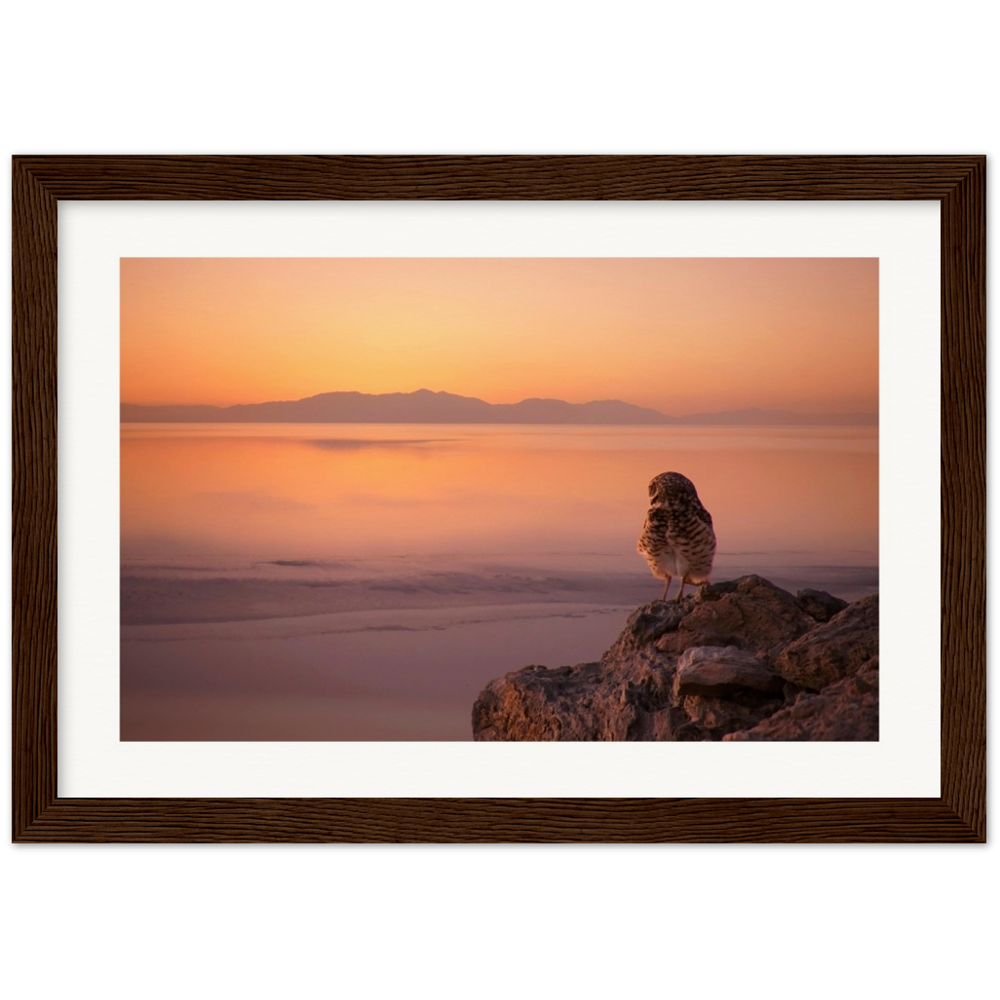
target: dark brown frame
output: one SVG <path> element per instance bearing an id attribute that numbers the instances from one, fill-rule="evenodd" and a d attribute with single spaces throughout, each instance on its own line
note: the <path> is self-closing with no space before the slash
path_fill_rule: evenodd
<path id="1" fill-rule="evenodd" d="M 744 156 L 462 156 L 370 157 L 276 156 L 17 156 L 13 160 L 13 836 L 14 842 L 329 842 L 333 841 L 460 842 L 560 841 L 983 842 L 986 834 L 985 483 L 985 156 L 748 157 Z M 942 490 L 941 794 L 939 798 L 877 799 L 69 799 L 57 797 L 56 497 L 57 203 L 70 199 L 105 200 L 579 199 L 678 200 L 938 200 L 941 206 Z"/>

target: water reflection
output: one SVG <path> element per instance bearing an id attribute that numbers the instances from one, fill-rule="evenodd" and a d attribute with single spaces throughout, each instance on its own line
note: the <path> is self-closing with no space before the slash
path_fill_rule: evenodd
<path id="1" fill-rule="evenodd" d="M 715 520 L 721 552 L 807 553 L 826 562 L 874 562 L 877 551 L 877 437 L 870 429 L 592 428 L 441 428 L 376 425 L 124 425 L 122 432 L 122 554 L 125 561 L 177 554 L 180 549 L 285 560 L 408 554 L 602 551 L 618 555 L 621 568 L 633 567 L 634 541 L 644 513 L 647 481 L 656 473 L 674 468 L 691 478 Z"/>
<path id="2" fill-rule="evenodd" d="M 818 587 L 851 599 L 878 588 L 878 454 L 875 428 L 724 428 L 335 425 L 160 425 L 123 425 L 121 432 L 122 739 L 469 739 L 469 707 L 486 680 L 532 662 L 554 665 L 597 659 L 618 633 L 628 612 L 662 592 L 634 550 L 645 512 L 648 479 L 671 468 L 692 478 L 714 519 L 719 544 L 714 579 L 755 571 L 788 588 Z"/>

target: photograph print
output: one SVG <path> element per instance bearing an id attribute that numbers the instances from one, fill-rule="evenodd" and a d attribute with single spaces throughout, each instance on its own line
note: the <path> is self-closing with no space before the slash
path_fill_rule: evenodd
<path id="1" fill-rule="evenodd" d="M 879 738 L 878 595 L 878 260 L 874 258 L 122 258 L 120 265 L 120 739 L 124 741 L 873 741 Z"/>

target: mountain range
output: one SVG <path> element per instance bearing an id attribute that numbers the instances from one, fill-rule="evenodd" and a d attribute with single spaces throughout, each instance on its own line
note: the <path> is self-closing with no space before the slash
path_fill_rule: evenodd
<path id="1" fill-rule="evenodd" d="M 843 425 L 873 425 L 878 423 L 878 414 L 810 414 L 756 408 L 675 416 L 617 400 L 601 400 L 578 404 L 556 399 L 529 398 L 513 404 L 491 404 L 477 398 L 423 389 L 408 393 L 369 394 L 357 392 L 328 392 L 297 400 L 241 404 L 225 407 L 202 405 L 169 405 L 153 406 L 123 403 L 120 408 L 121 422 L 359 423 L 650 425 L 690 425 L 695 424 L 792 426 Z"/>

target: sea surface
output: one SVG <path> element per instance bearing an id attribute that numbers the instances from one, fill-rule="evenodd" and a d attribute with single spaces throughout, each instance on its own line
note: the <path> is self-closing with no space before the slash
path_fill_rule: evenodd
<path id="1" fill-rule="evenodd" d="M 504 425 L 122 424 L 121 429 L 121 738 L 125 740 L 471 740 L 471 703 L 488 680 L 531 663 L 555 666 L 599 659 L 636 606 L 658 598 L 663 590 L 634 549 L 647 507 L 647 483 L 656 473 L 673 470 L 689 476 L 713 516 L 718 542 L 714 581 L 757 572 L 789 590 L 816 587 L 850 600 L 878 590 L 878 441 L 876 428 L 589 427 Z"/>

